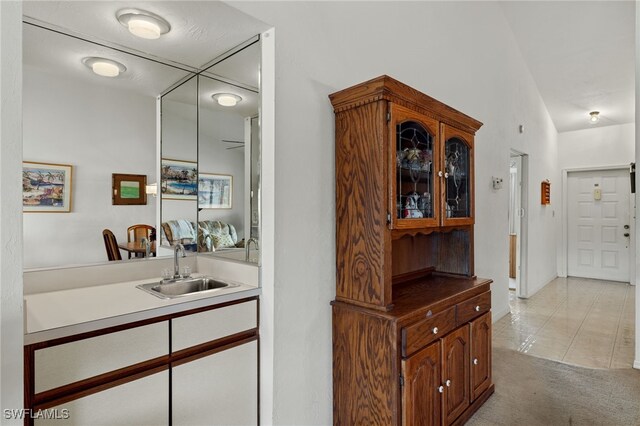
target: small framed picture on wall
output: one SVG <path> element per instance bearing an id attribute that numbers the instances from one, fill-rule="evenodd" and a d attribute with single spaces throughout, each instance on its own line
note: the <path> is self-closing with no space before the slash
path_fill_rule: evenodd
<path id="1" fill-rule="evenodd" d="M 232 201 L 233 177 L 230 175 L 224 175 L 204 173 L 200 173 L 198 179 L 198 207 L 205 209 L 232 209 Z"/>
<path id="2" fill-rule="evenodd" d="M 147 205 L 146 190 L 146 175 L 126 174 L 118 174 L 114 173 L 112 176 L 112 205 Z"/>
<path id="3" fill-rule="evenodd" d="M 67 213 L 71 211 L 72 187 L 72 165 L 31 162 L 24 161 L 23 164 L 22 181 L 23 191 L 23 212 Z"/>

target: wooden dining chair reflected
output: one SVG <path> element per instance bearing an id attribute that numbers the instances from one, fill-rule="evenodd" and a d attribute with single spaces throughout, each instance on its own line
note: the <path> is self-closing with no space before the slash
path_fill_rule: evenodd
<path id="1" fill-rule="evenodd" d="M 142 240 L 142 238 L 146 238 L 149 242 L 153 241 L 151 240 L 152 234 L 155 234 L 155 228 L 152 226 L 144 224 L 136 224 L 128 227 L 127 232 L 128 242 L 137 242 Z M 130 259 L 132 254 L 130 251 L 128 255 Z"/>
<path id="2" fill-rule="evenodd" d="M 112 231 L 108 229 L 104 229 L 102 233 L 103 233 L 103 237 L 108 258 L 109 261 L 122 260 L 122 259 L 115 236 Z"/>

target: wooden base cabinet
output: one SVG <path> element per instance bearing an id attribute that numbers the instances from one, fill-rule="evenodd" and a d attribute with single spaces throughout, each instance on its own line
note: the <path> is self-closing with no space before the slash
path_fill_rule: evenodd
<path id="1" fill-rule="evenodd" d="M 407 426 L 453 424 L 470 406 L 473 402 L 484 394 L 491 387 L 491 314 L 489 312 L 463 326 L 402 361 L 403 390 L 402 390 L 403 426 Z"/>
<path id="2" fill-rule="evenodd" d="M 430 284 L 439 296 L 416 292 L 432 279 L 426 278 L 409 285 L 416 289 L 411 298 L 398 298 L 395 311 L 385 313 L 338 302 L 333 302 L 334 425 L 368 424 L 373 425 L 432 426 L 463 424 L 495 390 L 491 381 L 491 326 L 489 280 L 468 280 L 443 278 Z M 473 309 L 467 309 L 472 301 Z"/>

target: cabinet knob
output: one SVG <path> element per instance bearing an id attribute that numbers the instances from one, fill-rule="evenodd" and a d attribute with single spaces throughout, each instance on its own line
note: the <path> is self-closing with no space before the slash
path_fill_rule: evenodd
<path id="1" fill-rule="evenodd" d="M 433 331 L 433 334 L 437 334 L 439 330 L 438 327 L 434 327 L 432 331 Z"/>
<path id="2" fill-rule="evenodd" d="M 446 178 L 450 177 L 449 176 L 449 175 L 446 171 L 444 174 L 445 179 Z"/>
<path id="3" fill-rule="evenodd" d="M 439 177 L 443 177 L 443 172 L 442 171 L 438 171 L 438 175 Z"/>
<path id="4" fill-rule="evenodd" d="M 444 387 L 443 386 L 439 386 L 438 388 L 438 392 L 441 393 L 445 392 L 444 391 Z"/>
<path id="5" fill-rule="evenodd" d="M 451 383 L 451 380 L 446 380 L 445 384 L 446 384 L 447 387 L 450 387 Z"/>
<path id="6" fill-rule="evenodd" d="M 473 364 L 476 365 L 478 364 L 478 359 L 476 358 L 473 359 Z"/>
<path id="7" fill-rule="evenodd" d="M 479 305 L 475 307 L 475 311 L 478 312 L 480 311 L 480 306 Z"/>

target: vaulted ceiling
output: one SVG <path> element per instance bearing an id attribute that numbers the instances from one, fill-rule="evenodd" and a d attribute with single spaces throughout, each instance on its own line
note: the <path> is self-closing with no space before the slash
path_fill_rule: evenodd
<path id="1" fill-rule="evenodd" d="M 634 51 L 635 19 L 635 1 L 501 1 L 500 5 L 511 28 L 523 56 L 558 132 L 562 132 L 603 126 L 635 122 L 635 55 Z M 600 111 L 600 121 L 596 124 L 589 124 L 589 111 Z"/>

